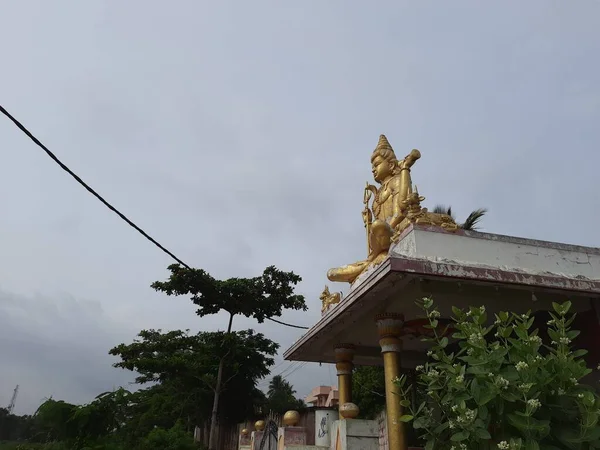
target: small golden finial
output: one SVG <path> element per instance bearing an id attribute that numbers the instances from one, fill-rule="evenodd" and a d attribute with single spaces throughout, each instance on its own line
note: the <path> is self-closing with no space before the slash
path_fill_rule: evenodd
<path id="1" fill-rule="evenodd" d="M 329 308 L 329 307 L 338 303 L 341 301 L 341 292 L 338 292 L 331 294 L 327 285 L 326 284 L 324 289 L 320 296 L 320 300 L 322 301 L 322 308 L 321 310 L 322 314 L 326 312 Z"/>
<path id="2" fill-rule="evenodd" d="M 300 416 L 299 412 L 294 410 L 290 410 L 285 413 L 283 417 L 283 422 L 285 426 L 289 427 L 293 427 L 299 422 Z"/>

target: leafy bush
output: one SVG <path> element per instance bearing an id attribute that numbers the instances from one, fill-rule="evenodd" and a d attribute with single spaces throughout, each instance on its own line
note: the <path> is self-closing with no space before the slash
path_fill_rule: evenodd
<path id="1" fill-rule="evenodd" d="M 396 380 L 403 399 L 406 414 L 399 419 L 403 422 L 411 422 L 426 443 L 426 449 L 485 449 L 489 448 L 537 450 L 577 449 L 600 448 L 600 398 L 593 389 L 580 383 L 581 378 L 591 373 L 582 358 L 585 350 L 573 350 L 570 343 L 580 332 L 569 329 L 575 317 L 569 314 L 571 303 L 553 304 L 554 313 L 550 312 L 547 332 L 552 342 L 545 345 L 536 330 L 531 330 L 534 320 L 529 314 L 499 313 L 493 325 L 487 326 L 487 315 L 484 307 L 471 307 L 467 311 L 453 307 L 455 332 L 452 337 L 458 341 L 458 351 L 450 351 L 448 337 L 438 327 L 439 311 L 435 308 L 431 299 L 425 297 L 421 305 L 429 319 L 429 327 L 435 337 L 426 339 L 433 343 L 428 355 L 430 360 L 425 366 L 418 367 L 418 383 L 426 399 L 418 406 L 410 404 L 409 388 L 405 376 Z"/>
<path id="2" fill-rule="evenodd" d="M 139 447 L 140 450 L 196 450 L 196 446 L 193 441 L 193 436 L 189 433 L 187 433 L 180 423 L 179 423 L 170 429 L 156 428 L 150 432 Z"/>

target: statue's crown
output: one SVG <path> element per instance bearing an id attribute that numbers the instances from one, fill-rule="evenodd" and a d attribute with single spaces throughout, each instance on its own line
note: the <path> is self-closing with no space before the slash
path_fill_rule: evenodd
<path id="1" fill-rule="evenodd" d="M 394 151 L 385 135 L 381 134 L 383 135 L 380 135 L 378 143 L 376 149 L 375 147 L 375 151 L 387 149 Z"/>

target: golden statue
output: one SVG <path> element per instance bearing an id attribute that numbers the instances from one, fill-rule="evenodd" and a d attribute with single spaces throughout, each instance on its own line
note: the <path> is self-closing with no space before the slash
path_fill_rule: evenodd
<path id="1" fill-rule="evenodd" d="M 338 292 L 331 294 L 327 285 L 323 291 L 320 296 L 320 300 L 322 301 L 322 307 L 321 312 L 324 313 L 331 305 L 338 304 L 341 300 L 341 292 Z"/>
<path id="2" fill-rule="evenodd" d="M 450 231 L 458 230 L 458 226 L 451 216 L 445 214 L 428 212 L 427 208 L 422 208 L 420 204 L 426 198 L 419 195 L 416 185 L 414 191 L 408 194 L 407 198 L 403 202 L 402 208 L 405 213 L 405 217 L 398 225 L 395 232 L 392 241 L 396 240 L 405 228 L 412 223 L 426 225 L 439 226 Z"/>
<path id="3" fill-rule="evenodd" d="M 381 184 L 379 188 L 368 183 L 365 188 L 363 201 L 365 206 L 362 214 L 366 231 L 368 256 L 366 260 L 361 261 L 338 268 L 330 269 L 327 274 L 329 280 L 352 283 L 358 276 L 368 268 L 378 265 L 387 258 L 390 245 L 410 223 L 426 223 L 443 226 L 449 229 L 456 225 L 451 217 L 443 214 L 433 214 L 420 207 L 420 203 L 424 198 L 413 192 L 410 169 L 421 156 L 420 152 L 414 148 L 404 159 L 399 161 L 385 136 L 381 135 L 378 143 L 371 157 L 372 171 L 375 182 Z M 370 208 L 369 203 L 373 197 L 372 204 Z"/>

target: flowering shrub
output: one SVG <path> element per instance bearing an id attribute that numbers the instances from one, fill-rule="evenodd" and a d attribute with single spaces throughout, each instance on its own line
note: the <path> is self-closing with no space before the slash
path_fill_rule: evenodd
<path id="1" fill-rule="evenodd" d="M 417 367 L 417 384 L 425 399 L 419 406 L 410 404 L 410 389 L 404 376 L 396 380 L 405 414 L 400 418 L 400 422 L 410 422 L 426 443 L 426 449 L 500 449 L 547 450 L 600 448 L 600 398 L 591 387 L 580 384 L 580 380 L 590 372 L 582 358 L 586 350 L 572 350 L 571 342 L 580 333 L 570 329 L 575 314 L 569 314 L 571 303 L 553 304 L 554 313 L 550 312 L 547 332 L 552 342 L 545 345 L 536 330 L 531 330 L 534 320 L 529 314 L 500 313 L 495 316 L 495 322 L 489 326 L 485 307 L 472 307 L 467 310 L 453 308 L 454 335 L 459 347 L 454 351 L 450 350 L 448 337 L 438 327 L 439 312 L 429 297 L 420 302 L 429 320 L 433 338 L 425 338 L 433 344 L 428 353 L 429 361 L 426 365 Z"/>

